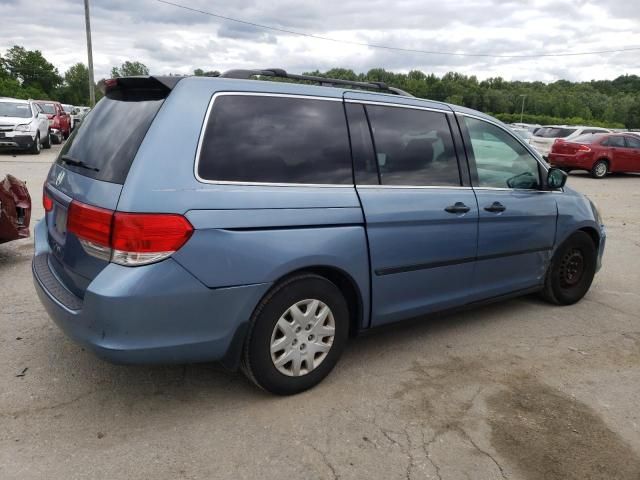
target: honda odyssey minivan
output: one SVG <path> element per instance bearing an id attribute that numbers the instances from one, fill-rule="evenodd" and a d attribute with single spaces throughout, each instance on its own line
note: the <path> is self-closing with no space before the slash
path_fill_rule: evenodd
<path id="1" fill-rule="evenodd" d="M 404 319 L 534 292 L 559 306 L 575 303 L 585 295 L 601 263 L 606 233 L 596 207 L 587 198 L 565 186 L 566 174 L 545 164 L 529 145 L 492 117 L 462 107 L 416 98 L 382 83 L 364 83 L 288 74 L 282 70 L 234 70 L 217 77 L 132 77 L 103 81 L 105 95 L 64 145 L 44 184 L 43 200 L 46 216 L 35 228 L 34 283 L 49 316 L 73 339 L 109 361 L 124 363 L 177 363 L 219 361 L 231 368 L 240 367 L 255 384 L 275 394 L 293 394 L 316 385 L 333 369 L 350 336 Z M 252 80 L 253 76 L 282 78 L 280 82 Z M 293 83 L 300 79 L 320 85 Z"/>

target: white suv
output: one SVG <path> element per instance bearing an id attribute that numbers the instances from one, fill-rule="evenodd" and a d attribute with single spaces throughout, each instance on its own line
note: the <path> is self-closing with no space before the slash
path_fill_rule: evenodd
<path id="1" fill-rule="evenodd" d="M 30 100 L 6 98 L 0 98 L 0 149 L 24 149 L 34 154 L 39 154 L 42 147 L 50 148 L 51 142 L 47 115 L 42 112 L 39 106 Z"/>
<path id="2" fill-rule="evenodd" d="M 536 150 L 541 155 L 546 159 L 551 150 L 552 145 L 557 139 L 561 139 L 565 141 L 569 141 L 578 136 L 591 133 L 610 133 L 612 130 L 598 127 L 574 126 L 560 125 L 562 126 L 552 125 L 550 126 L 544 126 L 535 132 L 529 142 Z"/>

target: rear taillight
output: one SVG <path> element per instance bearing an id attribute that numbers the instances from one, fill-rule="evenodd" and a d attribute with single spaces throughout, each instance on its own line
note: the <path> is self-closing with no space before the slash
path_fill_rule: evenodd
<path id="1" fill-rule="evenodd" d="M 44 188 L 43 189 L 43 207 L 45 211 L 46 212 L 50 212 L 53 208 L 53 201 Z"/>
<path id="2" fill-rule="evenodd" d="M 178 214 L 134 213 L 115 212 L 74 201 L 69 206 L 67 230 L 77 236 L 86 252 L 91 255 L 122 265 L 131 266 L 143 265 L 159 261 L 168 257 L 184 245 L 193 232 L 193 228 L 186 218 Z"/>
<path id="3" fill-rule="evenodd" d="M 145 214 L 123 213 L 117 212 L 114 217 L 112 240 L 111 245 L 113 249 L 112 261 L 124 265 L 136 265 L 154 262 L 166 258 L 183 246 L 193 233 L 193 228 L 186 218 L 180 215 L 172 214 Z"/>
<path id="4" fill-rule="evenodd" d="M 103 246 L 110 246 L 111 227 L 113 215 L 113 211 L 100 208 L 74 201 L 72 201 L 69 207 L 67 225 L 67 231 L 73 233 L 79 238 Z"/>
<path id="5" fill-rule="evenodd" d="M 579 145 L 577 151 L 582 152 L 590 152 L 591 150 L 591 148 L 589 146 L 585 145 L 581 144 L 583 145 Z"/>

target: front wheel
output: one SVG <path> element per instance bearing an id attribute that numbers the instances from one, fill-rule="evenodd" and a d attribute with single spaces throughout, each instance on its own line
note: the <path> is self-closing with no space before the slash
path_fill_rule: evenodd
<path id="1" fill-rule="evenodd" d="M 46 135 L 46 138 L 43 144 L 43 148 L 46 149 L 50 149 L 51 147 L 51 133 L 48 131 Z"/>
<path id="2" fill-rule="evenodd" d="M 41 144 L 40 137 L 39 133 L 37 133 L 33 144 L 29 150 L 29 153 L 34 154 L 40 154 L 42 145 Z"/>
<path id="3" fill-rule="evenodd" d="M 595 274 L 597 262 L 597 250 L 591 237 L 586 232 L 578 231 L 571 235 L 558 249 L 552 260 L 548 270 L 542 295 L 548 302 L 560 305 L 569 305 L 577 302 L 584 297 L 591 285 Z"/>
<path id="4" fill-rule="evenodd" d="M 276 286 L 260 303 L 254 313 L 243 353 L 242 369 L 250 380 L 260 387 L 274 394 L 285 395 L 295 394 L 313 387 L 328 375 L 338 361 L 346 343 L 349 327 L 349 311 L 345 299 L 336 285 L 325 278 L 314 274 L 301 274 L 290 278 Z"/>

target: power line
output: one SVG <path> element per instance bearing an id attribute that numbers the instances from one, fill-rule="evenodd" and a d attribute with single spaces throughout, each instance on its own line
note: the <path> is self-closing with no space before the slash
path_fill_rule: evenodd
<path id="1" fill-rule="evenodd" d="M 617 49 L 601 50 L 597 51 L 565 52 L 511 55 L 505 54 L 475 53 L 465 53 L 445 51 L 423 50 L 368 43 L 334 38 L 301 32 L 257 23 L 239 19 L 191 7 L 166 0 L 156 0 L 157 2 L 224 20 L 267 30 L 320 40 L 387 50 L 434 55 L 440 55 L 466 57 L 512 58 L 566 57 L 627 52 L 640 50 L 640 46 L 634 46 Z"/>

